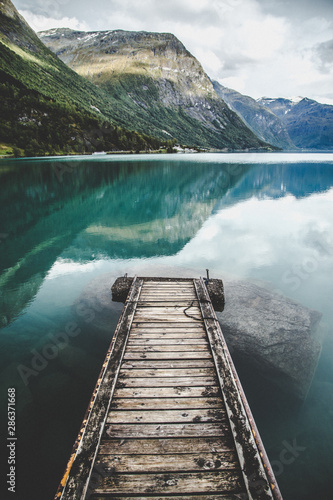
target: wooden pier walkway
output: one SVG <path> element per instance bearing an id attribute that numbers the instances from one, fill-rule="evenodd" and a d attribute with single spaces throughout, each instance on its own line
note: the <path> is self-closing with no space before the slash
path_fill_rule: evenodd
<path id="1" fill-rule="evenodd" d="M 72 500 L 132 499 L 237 500 L 282 500 L 281 496 L 227 348 L 203 279 L 134 278 L 132 285 L 85 418 L 66 471 L 55 499 Z"/>

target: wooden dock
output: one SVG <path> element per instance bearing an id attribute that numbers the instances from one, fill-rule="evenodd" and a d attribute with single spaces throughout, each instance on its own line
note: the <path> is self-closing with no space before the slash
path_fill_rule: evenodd
<path id="1" fill-rule="evenodd" d="M 101 373 L 66 470 L 55 498 L 63 500 L 141 499 L 226 500 L 283 500 L 280 493 L 217 320 L 204 280 L 198 279 L 134 278 Z"/>

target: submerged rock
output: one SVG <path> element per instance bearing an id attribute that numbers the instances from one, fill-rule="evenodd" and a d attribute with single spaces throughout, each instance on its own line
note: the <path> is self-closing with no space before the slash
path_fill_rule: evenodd
<path id="1" fill-rule="evenodd" d="M 224 312 L 218 315 L 226 341 L 232 355 L 255 367 L 266 377 L 279 385 L 284 389 L 295 394 L 301 399 L 305 398 L 311 383 L 321 351 L 321 345 L 315 334 L 321 316 L 319 312 L 310 309 L 284 296 L 248 282 L 236 281 L 225 284 L 226 302 Z"/>

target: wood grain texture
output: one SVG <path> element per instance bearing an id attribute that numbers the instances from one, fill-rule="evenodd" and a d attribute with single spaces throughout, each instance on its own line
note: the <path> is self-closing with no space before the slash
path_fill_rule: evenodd
<path id="1" fill-rule="evenodd" d="M 205 331 L 197 331 L 193 330 L 185 331 L 176 331 L 170 329 L 169 331 L 165 331 L 149 330 L 145 332 L 140 331 L 132 331 L 130 340 L 132 341 L 138 339 L 157 339 L 164 342 L 171 339 L 193 339 L 197 340 L 199 339 L 203 339 L 207 341 L 207 337 Z"/>
<path id="2" fill-rule="evenodd" d="M 183 360 L 206 359 L 212 359 L 211 353 L 204 350 L 196 351 L 188 351 L 190 350 L 182 351 L 165 351 L 139 350 L 127 350 L 124 355 L 124 360 L 141 360 L 145 359 L 150 360 Z"/>
<path id="3" fill-rule="evenodd" d="M 107 424 L 119 424 L 138 423 L 142 424 L 151 423 L 190 423 L 213 422 L 227 422 L 226 411 L 222 409 L 189 409 L 185 410 L 173 409 L 151 410 L 142 410 L 138 409 L 134 410 L 120 410 L 116 411 L 113 409 L 108 413 Z"/>
<path id="4" fill-rule="evenodd" d="M 155 454 L 159 455 L 197 453 L 220 453 L 226 451 L 234 451 L 234 445 L 231 435 L 223 437 L 223 440 L 216 437 L 208 437 L 202 436 L 198 437 L 194 440 L 190 438 L 179 437 L 175 438 L 151 438 L 147 439 L 143 438 L 133 439 L 103 439 L 100 446 L 99 454 L 111 455 L 114 454 L 118 455 L 125 454 L 135 454 L 137 453 L 150 455 Z"/>
<path id="5" fill-rule="evenodd" d="M 152 474 L 113 474 L 108 477 L 102 478 L 94 492 L 97 494 L 101 493 L 118 494 L 128 494 L 132 493 L 141 494 L 154 493 L 155 495 L 159 493 L 172 494 L 192 493 L 219 492 L 223 493 L 230 492 L 237 493 L 243 491 L 243 486 L 240 471 L 232 470 L 222 470 L 224 471 L 210 472 L 178 473 Z"/>
<path id="6" fill-rule="evenodd" d="M 215 408 L 224 408 L 221 398 L 212 397 L 208 398 L 200 397 L 196 398 L 191 398 L 120 398 L 113 398 L 111 409 L 125 409 L 129 410 L 132 409 L 136 410 L 143 409 L 149 409 L 153 410 L 160 409 L 194 409 L 198 408 L 202 409 Z"/>
<path id="7" fill-rule="evenodd" d="M 126 388 L 120 387 L 116 387 L 114 394 L 114 397 L 123 398 L 162 398 L 171 398 L 194 397 L 215 397 L 220 396 L 220 389 L 218 385 L 212 386 L 191 386 L 189 387 L 178 386 L 176 387 L 159 387 L 158 389 L 149 387 Z"/>
<path id="8" fill-rule="evenodd" d="M 191 319 L 186 317 L 186 321 L 178 322 L 176 321 L 170 322 L 162 318 L 158 321 L 154 321 L 151 319 L 148 321 L 142 320 L 134 320 L 132 326 L 132 330 L 134 331 L 139 328 L 142 331 L 147 328 L 150 329 L 156 328 L 160 329 L 164 328 L 169 330 L 170 329 L 176 330 L 181 329 L 185 329 L 187 328 L 190 332 L 196 329 L 200 329 L 201 331 L 205 331 L 201 322 L 197 321 Z"/>
<path id="9" fill-rule="evenodd" d="M 207 493 L 203 495 L 188 496 L 190 495 L 173 496 L 171 495 L 165 496 L 150 496 L 148 497 L 140 495 L 141 496 L 133 495 L 129 496 L 131 497 L 125 496 L 114 496 L 110 497 L 109 495 L 105 496 L 98 495 L 98 496 L 94 495 L 92 500 L 110 500 L 112 497 L 112 500 L 132 500 L 136 498 L 142 500 L 237 500 L 242 497 L 241 495 L 235 496 L 233 493 L 232 495 L 228 494 L 223 494 Z"/>
<path id="10" fill-rule="evenodd" d="M 98 456 L 97 463 L 103 466 L 104 470 L 108 473 L 112 468 L 115 473 L 145 473 L 164 472 L 205 471 L 233 469 L 239 470 L 239 466 L 237 454 L 233 451 L 224 451 L 226 452 L 208 453 L 167 454 L 154 454 L 150 455 L 144 454 L 118 455 L 117 454 L 107 455 L 102 454 Z"/>
<path id="11" fill-rule="evenodd" d="M 136 322 L 132 324 L 131 334 L 137 334 L 154 333 L 159 335 L 170 334 L 194 334 L 201 333 L 206 336 L 206 331 L 203 326 L 200 322 L 196 322 L 190 326 L 186 325 L 172 325 L 166 322 L 167 323 L 150 323 L 146 326 L 139 323 L 139 327 Z"/>
<path id="12" fill-rule="evenodd" d="M 222 423 L 190 423 L 180 424 L 172 423 L 170 424 L 147 424 L 143 425 L 139 424 L 107 424 L 105 428 L 105 432 L 109 438 L 120 438 L 124 439 L 131 438 L 167 437 L 199 437 L 203 436 L 210 437 L 214 436 L 219 437 L 225 436 L 230 434 L 230 430 L 229 426 Z"/>
<path id="13" fill-rule="evenodd" d="M 170 338 L 166 340 L 165 338 L 141 339 L 131 337 L 128 342 L 127 346 L 140 345 L 146 346 L 155 345 L 204 345 L 208 347 L 208 343 L 205 338 L 201 339 L 189 338 Z"/>
<path id="14" fill-rule="evenodd" d="M 163 387 L 179 387 L 186 386 L 184 387 L 205 386 L 213 386 L 217 384 L 217 380 L 216 376 L 199 376 L 197 377 L 141 377 L 118 380 L 117 387 L 125 388 L 126 387 L 152 387 L 156 388 Z"/>
<path id="15" fill-rule="evenodd" d="M 122 380 L 131 378 L 160 377 L 200 377 L 204 376 L 215 377 L 215 368 L 205 367 L 200 368 L 196 367 L 194 368 L 159 368 L 147 369 L 143 368 L 137 369 L 126 369 L 122 368 L 119 374 L 118 380 Z"/>
<path id="16" fill-rule="evenodd" d="M 153 345 L 131 345 L 133 344 L 128 345 L 126 349 L 126 353 L 128 352 L 139 351 L 144 353 L 147 352 L 172 352 L 181 351 L 185 352 L 192 351 L 198 352 L 199 351 L 203 351 L 208 352 L 208 347 L 205 343 L 204 345 L 200 344 L 183 344 L 185 345 L 171 344 L 172 345 L 167 344 Z"/>
<path id="17" fill-rule="evenodd" d="M 161 368 L 165 369 L 172 368 L 212 368 L 215 366 L 212 359 L 188 359 L 184 360 L 180 359 L 174 360 L 149 360 L 127 360 L 123 361 L 122 365 L 122 369 L 148 369 Z"/>

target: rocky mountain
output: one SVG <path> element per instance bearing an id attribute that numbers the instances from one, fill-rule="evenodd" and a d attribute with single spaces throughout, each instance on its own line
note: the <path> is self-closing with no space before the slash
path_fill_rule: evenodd
<path id="1" fill-rule="evenodd" d="M 10 0 L 0 0 L 0 144 L 7 144 L 26 156 L 61 153 L 91 151 L 103 149 L 155 149 L 166 142 L 144 135 L 123 130 L 114 119 L 113 102 L 108 94 L 70 69 L 45 46 L 17 11 Z"/>
<path id="2" fill-rule="evenodd" d="M 298 148 L 315 149 L 329 149 L 333 148 L 333 106 L 319 103 L 317 101 L 306 98 L 299 97 L 294 99 L 290 99 L 278 98 L 279 99 L 264 98 L 260 99 L 258 103 L 274 113 L 282 122 L 285 126 L 292 141 Z"/>
<path id="3" fill-rule="evenodd" d="M 291 99 L 279 98 L 269 98 L 265 97 L 257 100 L 225 87 L 213 80 L 215 91 L 258 137 L 271 144 L 286 150 L 301 149 L 307 149 L 324 150 L 333 148 L 333 106 L 322 104 L 307 98 L 299 97 Z"/>
<path id="4" fill-rule="evenodd" d="M 210 80 L 200 64 L 174 35 L 167 33 L 131 32 L 119 30 L 86 32 L 67 29 L 54 29 L 39 33 L 40 40 L 72 69 L 100 88 L 109 93 L 113 104 L 113 119 L 123 126 L 153 135 L 160 138 L 175 138 L 178 142 L 210 148 L 247 149 L 267 147 L 224 102 L 216 93 Z"/>
<path id="5" fill-rule="evenodd" d="M 282 149 L 296 149 L 289 136 L 287 129 L 280 116 L 272 110 L 249 96 L 243 95 L 236 91 L 223 86 L 216 81 L 212 81 L 213 85 L 216 92 L 229 106 L 232 110 L 236 112 L 248 127 L 262 140 Z"/>

